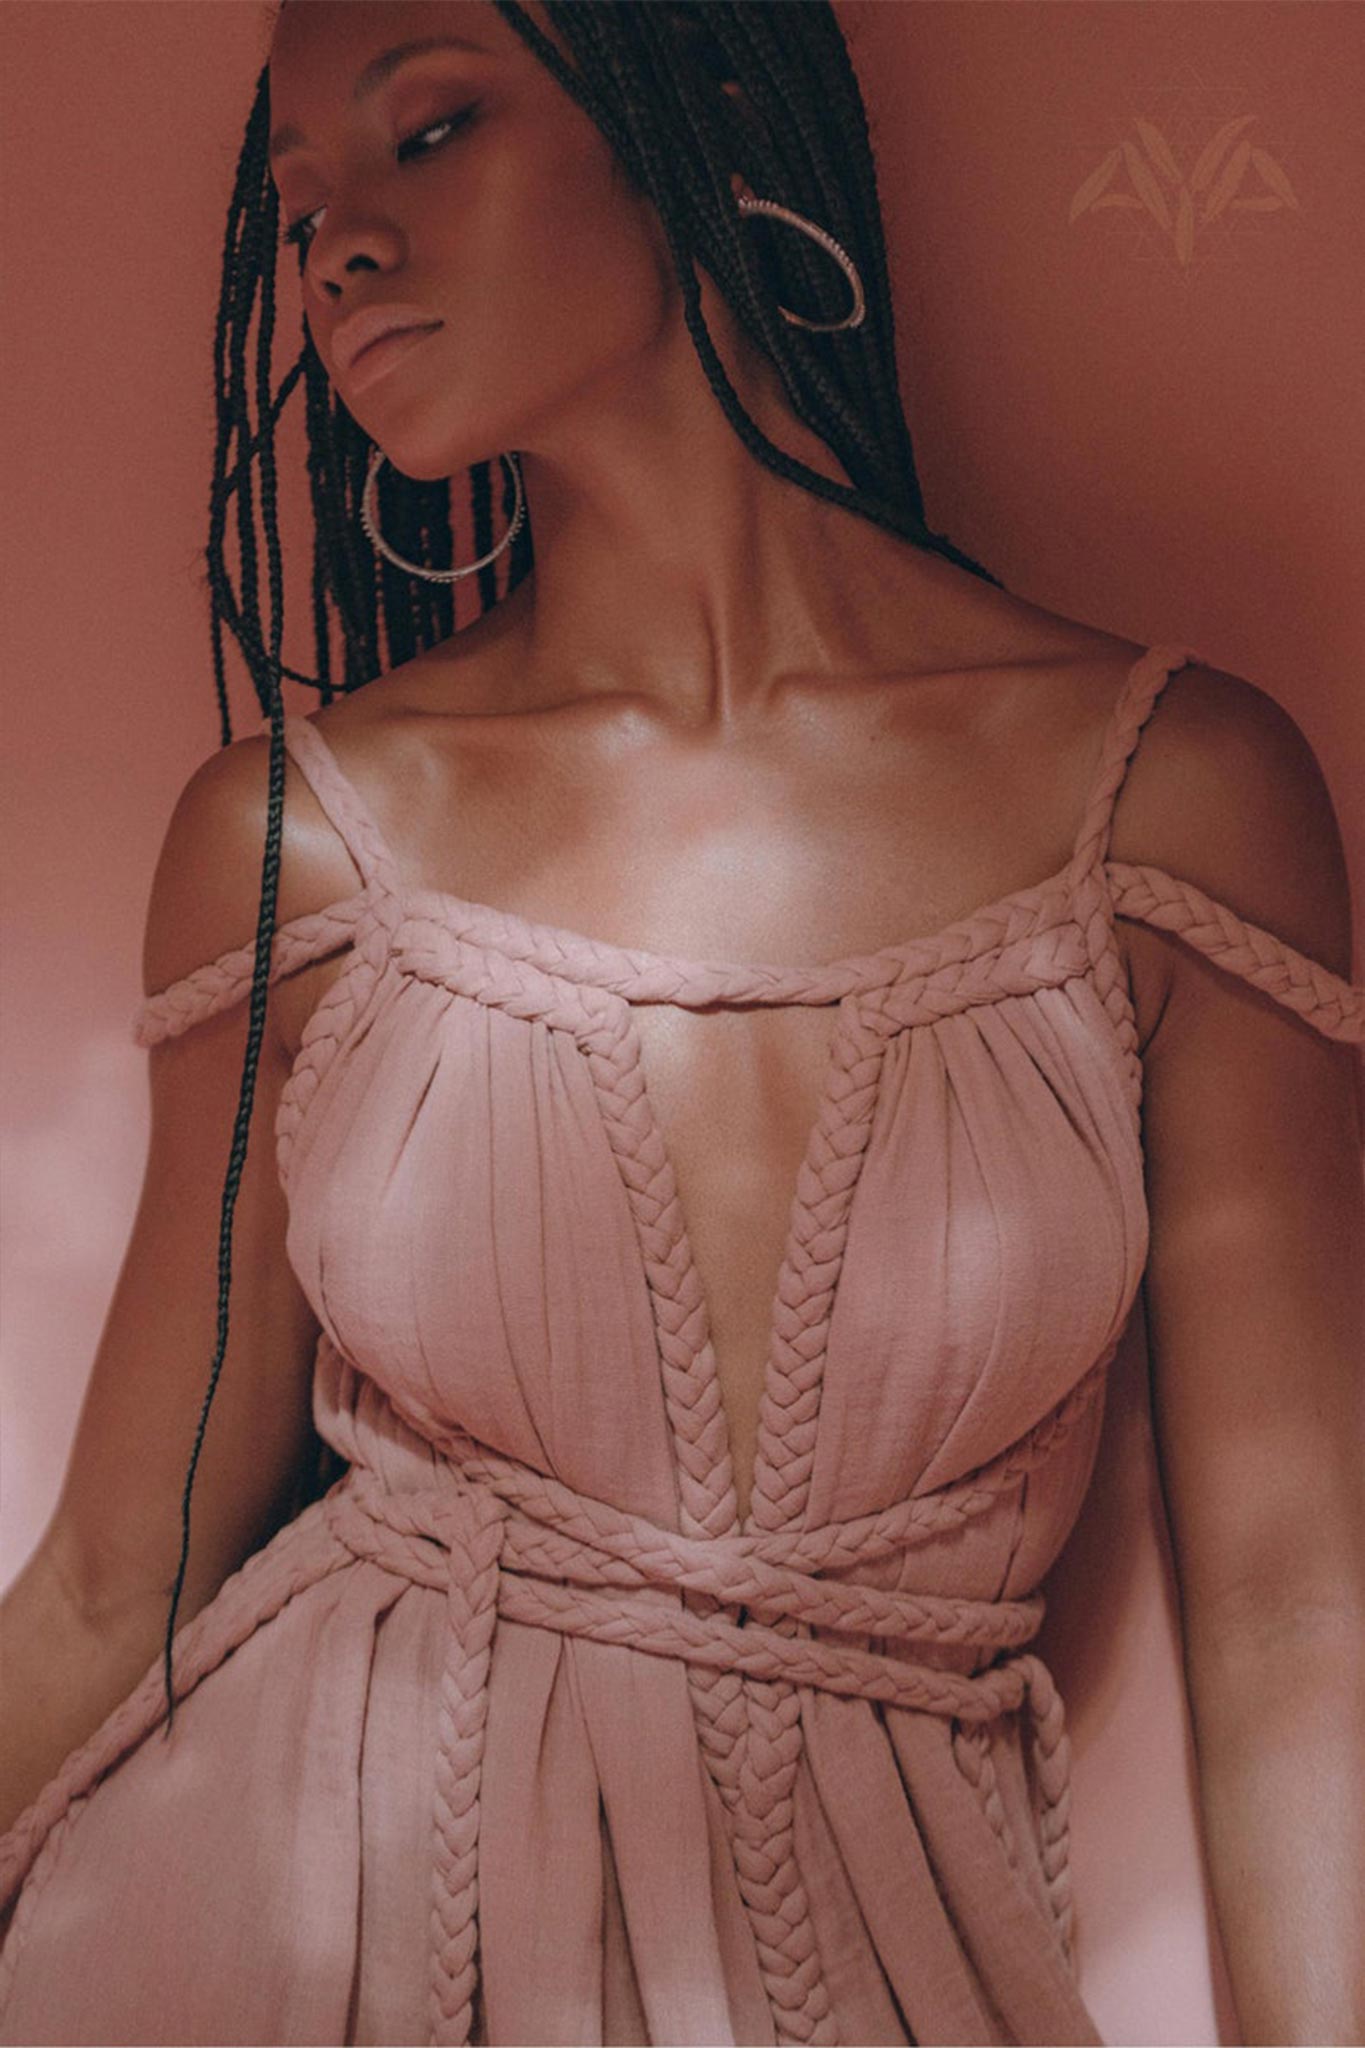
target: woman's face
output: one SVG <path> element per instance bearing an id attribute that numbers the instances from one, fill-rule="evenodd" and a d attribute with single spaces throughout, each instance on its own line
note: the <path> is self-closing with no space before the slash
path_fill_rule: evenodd
<path id="1" fill-rule="evenodd" d="M 679 293 L 661 224 L 651 204 L 636 191 L 599 129 L 487 0 L 286 0 L 276 24 L 270 60 L 272 171 L 280 196 L 281 229 L 298 222 L 307 245 L 302 294 L 310 332 L 332 382 L 363 429 L 410 477 L 436 479 L 509 448 L 549 445 L 549 429 L 598 383 L 620 384 L 677 313 Z M 357 310 L 398 304 L 440 326 L 347 372 L 344 322 Z M 529 0 L 534 23 L 569 57 L 538 0 Z M 401 58 L 388 54 L 405 45 L 431 41 L 432 48 Z"/>

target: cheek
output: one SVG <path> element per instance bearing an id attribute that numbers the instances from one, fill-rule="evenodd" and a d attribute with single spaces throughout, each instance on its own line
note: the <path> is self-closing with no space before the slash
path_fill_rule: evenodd
<path id="1" fill-rule="evenodd" d="M 579 365 L 608 362 L 647 343 L 659 330 L 679 291 L 662 225 L 652 207 L 636 193 L 622 169 L 602 144 L 591 151 L 566 151 L 550 165 L 540 162 L 535 175 L 507 181 L 485 215 L 489 236 L 479 252 L 478 272 L 490 278 L 490 312 L 499 335 L 521 355 Z"/>

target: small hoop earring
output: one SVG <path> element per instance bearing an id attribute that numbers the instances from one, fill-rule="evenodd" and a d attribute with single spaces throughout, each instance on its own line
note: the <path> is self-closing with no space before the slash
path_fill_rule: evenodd
<path id="1" fill-rule="evenodd" d="M 511 542 L 522 524 L 525 507 L 521 473 L 515 456 L 503 453 L 499 457 L 511 475 L 515 490 L 515 506 L 507 531 L 497 545 L 476 561 L 464 566 L 448 570 L 435 570 L 412 562 L 401 556 L 387 543 L 379 530 L 375 505 L 375 494 L 379 469 L 386 458 L 377 445 L 371 454 L 361 504 L 361 519 L 366 534 L 374 548 L 397 567 L 424 580 L 449 583 L 474 573 L 494 561 Z"/>
<path id="2" fill-rule="evenodd" d="M 736 203 L 742 216 L 758 213 L 783 221 L 795 227 L 819 244 L 837 261 L 848 279 L 853 295 L 852 310 L 843 320 L 829 322 L 812 321 L 783 307 L 778 309 L 788 322 L 814 332 L 834 332 L 861 327 L 865 317 L 865 301 L 861 279 L 855 264 L 835 238 L 799 213 L 777 202 L 739 195 Z"/>

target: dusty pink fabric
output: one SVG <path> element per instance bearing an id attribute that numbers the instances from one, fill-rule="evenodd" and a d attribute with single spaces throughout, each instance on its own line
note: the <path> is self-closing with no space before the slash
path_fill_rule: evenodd
<path id="1" fill-rule="evenodd" d="M 1134 666 L 1115 710 L 1071 859 L 1062 871 L 928 937 L 811 969 L 707 963 L 626 950 L 401 881 L 392 856 L 311 720 L 287 720 L 289 751 L 353 853 L 364 888 L 276 934 L 273 975 L 349 944 L 350 963 L 310 1018 L 276 1123 L 291 1260 L 320 1321 L 314 1417 L 352 1469 L 232 1577 L 175 1639 L 177 1718 L 165 1741 L 161 1660 L 0 1840 L 0 1903 L 20 1894 L 0 1958 L 0 2041 L 83 2043 L 1097 2043 L 1076 1986 L 1067 1857 L 1068 1751 L 1061 1701 L 1029 1643 L 1042 1617 L 1038 1583 L 1072 1528 L 1094 1463 L 1107 1366 L 1130 1314 L 1148 1250 L 1135 1025 L 1112 914 L 1164 926 L 1333 1037 L 1365 1041 L 1365 994 L 1162 870 L 1107 861 L 1111 809 L 1145 716 L 1188 649 L 1153 647 Z M 800 1177 L 777 1297 L 752 1510 L 740 1526 L 704 1301 L 643 1070 L 634 1003 L 837 1005 L 823 1101 Z M 244 946 L 145 1002 L 135 1029 L 147 1046 L 244 997 L 253 953 Z"/>

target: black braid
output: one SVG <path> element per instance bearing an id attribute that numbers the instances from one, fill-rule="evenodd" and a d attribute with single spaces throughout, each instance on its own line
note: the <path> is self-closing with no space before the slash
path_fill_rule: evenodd
<path id="1" fill-rule="evenodd" d="M 573 57 L 569 64 L 517 0 L 493 0 L 500 13 L 599 127 L 628 179 L 655 205 L 676 268 L 687 326 L 716 399 L 744 444 L 769 470 L 1002 588 L 1001 580 L 928 525 L 898 384 L 890 287 L 875 167 L 861 92 L 830 0 L 545 0 L 546 13 Z M 260 71 L 229 205 L 214 346 L 217 421 L 206 555 L 212 657 L 222 745 L 232 740 L 223 651 L 224 626 L 237 641 L 270 732 L 267 823 L 243 1076 L 221 1206 L 217 1341 L 183 1491 L 181 1552 L 165 1632 L 166 1733 L 175 1713 L 172 1655 L 177 1610 L 188 1563 L 192 1484 L 227 1344 L 233 1214 L 245 1158 L 270 982 L 286 782 L 281 685 L 286 678 L 315 690 L 325 705 L 456 632 L 455 586 L 411 577 L 372 550 L 358 518 L 371 444 L 332 387 L 304 324 L 300 355 L 272 396 L 270 383 L 280 211 L 266 153 L 270 114 L 268 64 Z M 777 367 L 794 413 L 834 451 L 853 483 L 844 487 L 783 452 L 752 421 L 724 370 L 702 316 L 696 265 L 701 262 L 750 339 Z M 283 664 L 283 574 L 277 515 L 276 420 L 302 379 L 314 539 L 311 606 L 316 675 Z M 382 464 L 377 493 L 380 528 L 401 555 L 428 568 L 451 568 L 455 560 L 449 483 L 408 479 Z M 738 214 L 729 184 L 735 169 L 760 197 L 781 201 L 827 229 L 852 256 L 863 281 L 867 312 L 861 328 L 825 335 L 789 325 L 779 306 L 825 321 L 843 317 L 849 285 L 825 251 L 783 223 Z M 483 460 L 466 472 L 474 557 L 494 546 L 494 466 L 505 523 L 515 498 L 503 463 Z M 535 557 L 529 508 L 510 547 L 473 577 L 481 616 L 530 575 Z M 293 1498 L 291 1517 L 334 1485 L 347 1463 L 317 1436 Z M 260 603 L 253 465 L 259 465 L 269 602 L 268 645 Z M 239 593 L 232 588 L 224 547 L 230 498 L 235 498 Z M 247 379 L 247 348 L 253 311 L 257 322 L 254 379 Z M 342 680 L 333 684 L 333 625 L 340 637 Z M 747 106 L 720 89 L 737 79 Z"/>

